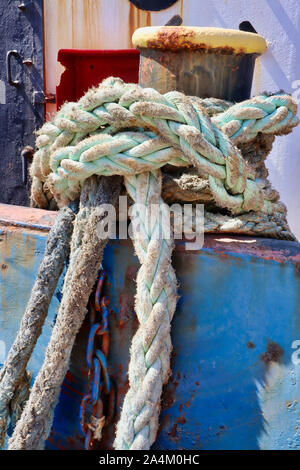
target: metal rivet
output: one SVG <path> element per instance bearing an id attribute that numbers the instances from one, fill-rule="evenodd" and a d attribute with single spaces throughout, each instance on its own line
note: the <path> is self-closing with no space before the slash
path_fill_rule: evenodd
<path id="1" fill-rule="evenodd" d="M 33 63 L 31 59 L 25 59 L 24 61 L 23 59 L 23 64 L 27 66 L 29 66 L 33 65 Z"/>

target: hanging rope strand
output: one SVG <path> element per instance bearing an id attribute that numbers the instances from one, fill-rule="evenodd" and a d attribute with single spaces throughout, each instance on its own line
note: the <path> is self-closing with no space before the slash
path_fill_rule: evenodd
<path id="1" fill-rule="evenodd" d="M 0 448 L 4 445 L 5 436 L 9 417 L 9 405 L 16 391 L 24 376 L 27 364 L 32 354 L 33 350 L 40 335 L 48 312 L 49 305 L 69 252 L 75 214 L 70 208 L 65 207 L 59 211 L 54 224 L 49 233 L 44 256 L 41 264 L 24 314 L 21 322 L 19 331 L 0 372 Z"/>
<path id="2" fill-rule="evenodd" d="M 137 256 L 141 264 L 137 277 L 136 310 L 140 326 L 132 341 L 129 369 L 129 390 L 126 395 L 120 419 L 117 428 L 116 439 L 114 445 L 117 450 L 142 450 L 149 449 L 156 437 L 160 407 L 162 387 L 167 382 L 170 371 L 170 355 L 171 351 L 170 324 L 175 311 L 177 296 L 176 292 L 177 288 L 175 273 L 171 263 L 171 258 L 173 247 L 173 238 L 171 233 L 164 234 L 163 222 L 165 204 L 161 198 L 161 175 L 159 171 L 125 178 L 126 189 L 137 206 L 132 208 L 136 217 L 133 226 L 133 240 Z M 157 210 L 157 214 L 151 214 L 151 210 Z"/>
<path id="3" fill-rule="evenodd" d="M 57 318 L 45 356 L 44 363 L 35 380 L 29 399 L 17 424 L 12 437 L 9 441 L 9 450 L 35 450 L 42 449 L 51 429 L 54 411 L 59 395 L 61 385 L 68 369 L 71 352 L 75 339 L 86 313 L 86 307 L 88 299 L 94 285 L 98 270 L 102 260 L 103 251 L 108 239 L 102 239 L 98 237 L 96 226 L 102 221 L 104 216 L 101 210 L 101 204 L 117 204 L 120 188 L 120 178 L 101 178 L 93 177 L 86 182 L 82 192 L 79 213 L 75 221 L 71 247 L 70 263 L 63 290 L 63 295 Z"/>

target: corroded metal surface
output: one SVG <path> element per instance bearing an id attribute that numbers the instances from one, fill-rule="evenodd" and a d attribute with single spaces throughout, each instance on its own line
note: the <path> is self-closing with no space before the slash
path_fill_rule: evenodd
<path id="1" fill-rule="evenodd" d="M 132 41 L 135 47 L 144 48 L 151 48 L 169 51 L 177 51 L 183 49 L 192 50 L 200 50 L 206 53 L 211 53 L 240 54 L 251 53 L 260 54 L 265 52 L 267 44 L 265 40 L 262 36 L 244 31 L 232 29 L 211 27 L 185 26 L 178 26 L 164 25 L 166 26 L 147 27 L 141 28 L 135 31 L 133 35 Z"/>
<path id="2" fill-rule="evenodd" d="M 172 376 L 164 392 L 159 435 L 154 447 L 160 449 L 257 449 L 264 434 L 264 410 L 259 399 L 259 388 L 256 382 L 263 385 L 273 365 L 294 367 L 291 361 L 292 343 L 300 334 L 299 270 L 300 248 L 299 243 L 240 237 L 207 236 L 204 249 L 186 252 L 184 244 L 177 244 L 173 259 L 180 286 L 180 297 L 172 328 L 172 337 L 174 348 L 172 358 Z M 109 359 L 109 373 L 118 388 L 116 414 L 112 423 L 104 432 L 104 439 L 98 446 L 102 449 L 111 448 L 115 424 L 118 420 L 120 407 L 128 386 L 126 373 L 129 359 L 128 351 L 131 338 L 137 326 L 134 310 L 135 276 L 139 265 L 129 241 L 112 241 L 106 249 L 103 263 L 110 279 L 106 290 L 109 297 L 111 344 Z M 50 439 L 49 448 L 78 448 L 81 444 L 78 418 L 74 412 L 74 400 L 79 405 L 81 393 L 85 392 L 84 350 L 88 329 L 85 325 L 79 336 L 70 371 L 77 388 L 71 393 L 69 379 L 62 392 L 61 401 L 57 408 L 54 431 Z M 288 446 L 286 439 L 294 432 L 289 420 L 288 407 L 284 406 L 286 410 L 284 432 L 279 440 L 273 442 L 273 446 Z M 294 391 L 292 387 L 285 395 L 285 402 L 294 400 Z M 276 406 L 280 406 L 281 399 L 279 394 Z M 276 390 L 272 387 L 273 397 Z"/>
<path id="3" fill-rule="evenodd" d="M 210 47 L 204 42 L 196 42 L 192 39 L 195 37 L 195 32 L 191 31 L 193 30 L 187 31 L 184 27 L 175 27 L 163 28 L 157 33 L 157 37 L 154 39 L 149 39 L 146 44 L 146 48 L 157 49 L 167 51 L 177 51 L 180 49 L 185 49 L 191 51 L 199 51 L 207 53 L 212 53 L 233 54 L 235 51 L 233 47 L 225 46 L 216 48 Z M 245 51 L 242 47 L 235 52 L 238 54 L 245 54 Z"/>
<path id="4" fill-rule="evenodd" d="M 300 247 L 299 243 L 235 236 L 205 236 L 205 244 L 202 250 L 186 251 L 184 243 L 177 243 L 173 261 L 179 282 L 179 302 L 172 326 L 173 353 L 172 358 L 172 376 L 164 391 L 159 434 L 154 448 L 162 449 L 219 449 L 300 448 L 300 440 L 297 429 L 299 419 L 298 390 L 299 365 L 292 359 L 294 341 L 300 339 Z M 128 386 L 127 374 L 130 341 L 138 325 L 134 309 L 135 280 L 138 264 L 130 241 L 110 241 L 106 249 L 103 262 L 108 278 L 104 294 L 109 296 L 109 307 L 110 348 L 108 360 L 108 372 L 117 392 L 111 424 L 104 430 L 99 449 L 109 449 L 112 444 L 115 424 Z M 0 248 L 1 263 L 0 362 L 3 362 L 15 335 L 44 249 L 47 232 L 6 226 L 1 229 Z M 79 413 L 81 400 L 88 390 L 88 382 L 85 352 L 89 331 L 88 319 L 84 324 L 76 340 L 69 371 L 65 379 L 56 412 L 53 430 L 47 444 L 48 449 L 80 449 L 84 447 L 84 437 L 80 429 Z M 35 375 L 42 362 L 45 348 L 50 334 L 60 296 L 59 287 L 52 303 L 48 319 L 30 365 Z M 48 212 L 39 211 L 39 218 Z"/>
<path id="5" fill-rule="evenodd" d="M 0 226 L 0 368 L 3 363 L 6 356 L 19 328 L 20 322 L 26 306 L 37 273 L 38 267 L 44 252 L 47 234 L 46 231 L 19 229 L 7 226 L 2 227 Z M 42 363 L 44 352 L 50 336 L 56 311 L 59 304 L 62 282 L 61 278 L 50 305 L 49 314 L 44 327 L 42 335 L 39 340 L 29 365 L 29 368 L 35 376 Z"/>
<path id="6" fill-rule="evenodd" d="M 35 209 L 27 207 L 25 209 L 24 207 L 6 204 L 0 204 L 0 225 L 5 226 L 12 227 L 10 226 L 25 228 L 30 229 L 44 230 L 48 231 L 53 224 L 57 213 L 54 211 L 47 211 L 39 209 Z"/>
<path id="7" fill-rule="evenodd" d="M 166 388 L 162 416 L 163 428 L 157 441 L 155 448 L 258 449 L 268 415 L 259 401 L 257 384 L 263 385 L 273 364 L 287 365 L 297 373 L 297 366 L 292 363 L 292 343 L 300 335 L 299 270 L 299 244 L 277 241 L 236 238 L 222 241 L 222 237 L 206 237 L 207 244 L 201 252 L 187 253 L 179 246 L 175 253 L 174 262 L 180 282 L 180 299 L 173 324 L 173 343 L 174 347 L 173 378 Z M 287 440 L 294 433 L 290 419 L 286 411 L 281 426 L 281 447 L 289 448 Z M 281 406 L 282 398 L 275 386 L 272 390 L 275 408 Z M 295 391 L 291 385 L 286 394 L 291 401 Z M 269 436 L 278 431 L 278 426 L 269 430 Z M 272 444 L 274 449 L 280 444 Z"/>
<path id="8" fill-rule="evenodd" d="M 220 98 L 235 101 L 242 101 L 249 98 L 250 96 L 255 60 L 256 56 L 253 54 L 229 54 L 223 52 L 218 54 L 206 54 L 200 51 L 182 50 L 176 52 L 153 49 L 140 49 L 140 58 L 139 83 L 143 86 L 156 88 L 160 93 L 164 93 L 174 90 L 181 91 L 188 95 L 195 95 L 203 98 L 212 96 L 216 98 Z"/>
<path id="9" fill-rule="evenodd" d="M 166 26 L 158 28 L 140 28 L 133 34 L 133 42 L 140 51 L 139 83 L 145 87 L 153 87 L 161 93 L 165 93 L 174 90 L 181 91 L 188 95 L 197 96 L 202 98 L 211 97 L 237 102 L 250 98 L 255 59 L 264 48 L 256 47 L 248 47 L 251 41 L 258 41 L 260 46 L 266 43 L 262 37 L 251 33 L 215 28 L 196 28 L 177 26 Z"/>
<path id="10" fill-rule="evenodd" d="M 114 436 L 115 425 L 119 419 L 121 405 L 128 387 L 127 373 L 129 358 L 129 348 L 132 337 L 137 328 L 138 324 L 134 309 L 135 279 L 139 263 L 133 253 L 131 242 L 124 241 L 110 243 L 105 249 L 103 265 L 107 275 L 104 293 L 108 298 L 110 342 L 110 347 L 108 359 L 108 371 L 111 383 L 116 390 L 116 394 L 113 406 L 115 408 L 110 424 L 103 429 L 103 438 L 99 444 L 95 442 L 95 449 L 111 449 Z M 80 427 L 79 416 L 80 404 L 84 395 L 88 393 L 88 370 L 85 358 L 85 354 L 90 328 L 88 319 L 86 319 L 77 337 L 71 360 L 70 369 L 63 385 L 59 403 L 56 409 L 53 429 L 47 444 L 47 449 L 84 449 L 84 440 Z M 123 268 L 119 270 L 117 262 L 121 264 Z"/>

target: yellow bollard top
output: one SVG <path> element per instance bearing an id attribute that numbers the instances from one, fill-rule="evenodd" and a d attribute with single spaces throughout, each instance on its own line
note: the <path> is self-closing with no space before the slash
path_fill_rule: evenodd
<path id="1" fill-rule="evenodd" d="M 141 48 L 149 48 L 174 51 L 183 49 L 196 50 L 201 50 L 209 52 L 218 51 L 223 53 L 248 54 L 261 54 L 265 52 L 267 44 L 264 38 L 258 34 L 237 30 L 212 27 L 171 26 L 158 26 L 154 27 L 146 27 L 137 29 L 134 33 L 132 39 L 134 47 Z"/>

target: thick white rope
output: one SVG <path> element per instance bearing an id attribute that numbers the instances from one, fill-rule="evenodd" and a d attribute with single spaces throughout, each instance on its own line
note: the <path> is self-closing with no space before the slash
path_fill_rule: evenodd
<path id="1" fill-rule="evenodd" d="M 27 306 L 22 319 L 18 333 L 0 372 L 0 449 L 4 444 L 10 410 L 13 409 L 12 402 L 16 396 L 16 392 L 22 383 L 28 384 L 26 367 L 40 334 L 48 312 L 49 305 L 69 252 L 75 214 L 70 208 L 66 207 L 59 211 L 54 224 L 49 234 L 45 251 Z"/>
<path id="2" fill-rule="evenodd" d="M 235 105 L 211 118 L 207 114 L 199 99 L 187 97 L 181 93 L 173 92 L 162 95 L 152 89 L 145 89 L 133 84 L 125 84 L 119 79 L 110 78 L 106 80 L 96 89 L 91 90 L 75 104 L 69 103 L 63 107 L 52 123 L 45 124 L 39 132 L 37 143 L 39 149 L 34 158 L 32 169 L 33 183 L 32 198 L 39 204 L 48 204 L 41 191 L 42 180 L 62 206 L 79 194 L 83 180 L 91 175 L 135 174 L 161 167 L 167 163 L 182 166 L 194 165 L 201 175 L 208 178 L 211 190 L 217 205 L 228 209 L 233 213 L 248 212 L 252 210 L 273 213 L 277 210 L 264 195 L 259 181 L 254 181 L 254 173 L 246 163 L 234 143 L 251 140 L 260 132 L 279 134 L 290 132 L 298 122 L 296 116 L 297 106 L 289 95 L 260 96 Z M 121 128 L 139 126 L 153 130 L 163 138 L 145 132 L 139 136 L 119 134 L 115 136 L 98 134 L 112 133 Z M 96 135 L 78 144 L 89 132 Z"/>
<path id="3" fill-rule="evenodd" d="M 141 264 L 137 280 L 136 308 L 140 326 L 133 340 L 129 370 L 130 388 L 125 398 L 115 442 L 116 449 L 148 449 L 154 441 L 157 430 L 162 386 L 167 381 L 170 370 L 170 323 L 176 306 L 176 279 L 171 263 L 173 241 L 163 233 L 165 204 L 161 198 L 161 176 L 159 168 L 168 163 L 177 166 L 195 166 L 201 175 L 208 179 L 211 192 L 217 205 L 228 209 L 234 214 L 247 213 L 265 214 L 276 217 L 282 213 L 282 207 L 274 201 L 263 183 L 257 179 L 234 144 L 254 139 L 259 132 L 277 134 L 288 133 L 298 122 L 295 116 L 297 107 L 288 95 L 261 96 L 230 107 L 212 101 L 212 105 L 220 112 L 211 118 L 204 108 L 210 108 L 210 103 L 175 92 L 162 95 L 152 89 L 144 89 L 134 84 L 125 84 L 119 79 L 106 79 L 97 89 L 90 90 L 78 103 L 67 103 L 57 115 L 52 123 L 46 123 L 39 132 L 37 143 L 39 149 L 36 153 L 32 167 L 32 197 L 38 205 L 48 205 L 48 198 L 55 197 L 61 206 L 78 196 L 86 178 L 92 175 L 124 175 L 127 190 L 138 207 L 136 217 L 139 224 L 139 229 L 134 225 L 133 237 L 136 251 Z M 19 448 L 17 435 L 24 439 L 21 421 L 31 414 L 27 411 L 35 405 L 31 397 L 11 442 L 11 448 Z M 161 208 L 162 219 L 156 218 L 152 224 L 149 213 L 150 206 L 156 204 Z M 118 132 L 123 128 L 140 128 L 134 131 Z M 41 396 L 45 396 L 42 385 Z M 216 222 L 224 225 L 224 220 Z M 33 391 L 38 392 L 38 384 Z M 27 425 L 27 435 L 31 431 Z M 41 436 L 46 437 L 44 430 Z"/>
<path id="4" fill-rule="evenodd" d="M 142 450 L 149 449 L 156 437 L 160 407 L 160 402 L 163 384 L 167 383 L 170 372 L 170 355 L 171 351 L 170 324 L 175 311 L 177 298 L 176 291 L 177 286 L 175 273 L 171 263 L 171 258 L 173 247 L 173 238 L 168 233 L 164 234 L 163 227 L 168 213 L 166 205 L 161 198 L 161 175 L 158 171 L 125 178 L 125 184 L 129 194 L 136 204 L 136 210 L 133 237 L 135 249 L 141 265 L 137 277 L 136 310 L 140 326 L 132 341 L 129 368 L 129 390 L 125 397 L 114 445 L 117 450 Z M 154 218 L 151 214 L 152 207 L 157 207 L 160 216 Z"/>

